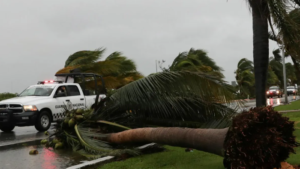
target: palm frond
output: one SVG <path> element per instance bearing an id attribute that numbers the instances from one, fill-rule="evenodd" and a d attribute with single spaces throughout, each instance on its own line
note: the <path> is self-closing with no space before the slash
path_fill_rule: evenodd
<path id="1" fill-rule="evenodd" d="M 292 0 L 293 2 L 299 6 L 300 6 L 300 0 Z"/>
<path id="2" fill-rule="evenodd" d="M 77 151 L 78 152 L 82 155 L 86 156 L 88 158 L 98 158 L 104 156 L 110 155 L 114 156 L 121 155 L 125 153 L 127 153 L 133 155 L 138 155 L 140 151 L 135 148 L 127 148 L 122 146 L 118 146 L 121 148 L 116 148 L 111 146 L 107 143 L 101 140 L 103 139 L 100 139 L 106 136 L 106 134 L 97 132 L 94 132 L 91 128 L 87 128 L 81 125 L 75 125 L 75 127 L 74 128 L 78 139 L 85 151 L 81 150 Z M 106 123 L 112 125 L 119 127 L 121 126 L 110 123 Z"/>
<path id="3" fill-rule="evenodd" d="M 122 53 L 117 51 L 115 52 L 114 52 L 107 57 L 106 60 L 110 60 L 115 59 L 122 57 Z"/>
<path id="4" fill-rule="evenodd" d="M 85 149 L 86 151 L 96 153 L 100 153 L 109 152 L 109 150 L 110 146 L 104 142 L 99 140 L 92 139 L 89 137 L 94 136 L 95 136 L 95 133 L 94 133 L 88 129 L 82 127 L 78 127 L 77 123 L 74 128 L 77 136 L 81 144 Z"/>
<path id="5" fill-rule="evenodd" d="M 223 69 L 221 67 L 217 66 L 215 62 L 214 62 L 212 58 L 208 57 L 206 52 L 200 49 L 196 49 L 198 50 L 190 50 L 189 55 L 196 55 L 199 60 L 201 60 L 201 61 L 204 65 L 209 66 L 215 71 L 223 71 Z"/>
<path id="6" fill-rule="evenodd" d="M 216 77 L 199 72 L 168 72 L 158 73 L 133 82 L 117 90 L 108 100 L 105 109 L 97 112 L 99 116 L 98 119 L 102 119 L 110 121 L 114 121 L 120 124 L 128 126 L 140 122 L 145 119 L 150 118 L 189 121 L 197 121 L 200 123 L 210 122 L 213 118 L 223 119 L 226 114 L 235 114 L 234 110 L 225 107 L 222 103 L 226 103 L 233 99 L 232 89 L 227 84 Z"/>
<path id="7" fill-rule="evenodd" d="M 268 35 L 270 40 L 272 40 L 278 43 L 280 42 L 278 37 L 277 36 L 272 33 L 274 32 L 269 32 Z"/>
<path id="8" fill-rule="evenodd" d="M 59 70 L 59 71 L 56 72 L 56 74 L 69 73 L 71 72 L 69 71 L 76 69 L 76 68 L 80 68 L 80 66 L 66 66 L 68 67 L 64 67 L 64 68 Z"/>
<path id="9" fill-rule="evenodd" d="M 94 51 L 79 51 L 69 56 L 65 63 L 65 67 L 70 66 L 82 65 L 87 64 L 93 63 L 100 59 L 105 50 L 106 49 L 98 49 Z"/>
<path id="10" fill-rule="evenodd" d="M 287 1 L 278 1 L 268 0 L 269 10 L 272 17 L 273 18 L 273 22 L 279 30 L 279 36 L 280 36 L 284 46 L 286 50 L 290 53 L 297 53 L 299 49 L 294 45 L 299 46 L 300 38 L 300 25 L 294 20 L 292 16 L 288 14 L 289 10 L 288 4 Z"/>
<path id="11" fill-rule="evenodd" d="M 130 128 L 119 124 L 107 121 L 101 120 L 99 120 L 96 122 L 106 124 L 120 128 L 127 130 L 130 129 Z"/>

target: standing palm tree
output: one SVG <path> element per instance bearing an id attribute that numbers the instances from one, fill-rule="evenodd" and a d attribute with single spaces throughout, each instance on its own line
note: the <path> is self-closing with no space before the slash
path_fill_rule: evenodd
<path id="1" fill-rule="evenodd" d="M 238 63 L 237 69 L 235 72 L 236 76 L 235 77 L 237 82 L 241 97 L 243 97 L 245 98 L 246 96 L 251 94 L 253 88 L 254 82 L 253 66 L 253 62 L 245 58 L 242 58 Z"/>
<path id="2" fill-rule="evenodd" d="M 103 61 L 99 61 L 102 57 L 105 50 L 103 49 L 99 49 L 94 51 L 79 51 L 69 56 L 65 63 L 65 67 L 57 72 L 56 74 L 64 73 L 68 73 L 75 68 L 79 68 L 82 72 L 89 73 L 94 73 L 102 75 L 108 89 L 116 89 L 121 87 L 125 85 L 142 77 L 142 76 L 136 69 L 136 65 L 132 60 L 128 59 L 119 52 L 115 52 L 111 54 Z M 93 84 L 90 85 L 93 86 Z"/>
<path id="3" fill-rule="evenodd" d="M 253 33 L 253 52 L 254 68 L 256 96 L 256 106 L 258 107 L 267 105 L 266 104 L 266 96 L 265 92 L 267 75 L 268 63 L 269 52 L 268 31 L 268 19 L 269 13 L 268 2 L 265 0 L 248 0 L 252 10 Z"/>
<path id="4" fill-rule="evenodd" d="M 297 0 L 280 0 L 276 1 L 270 0 L 247 0 L 250 5 L 252 10 L 253 32 L 253 51 L 254 67 L 256 95 L 256 106 L 258 107 L 266 105 L 266 96 L 265 92 L 267 75 L 268 63 L 269 48 L 268 35 L 268 20 L 273 31 L 272 22 L 274 23 L 280 31 L 283 38 L 283 43 L 285 48 L 293 44 L 299 44 L 300 35 L 298 29 L 299 31 L 299 26 L 292 20 L 290 18 L 287 14 L 289 7 L 290 2 L 300 5 L 300 2 Z"/>
<path id="5" fill-rule="evenodd" d="M 200 49 L 194 50 L 196 49 L 191 48 L 188 52 L 183 52 L 178 55 L 174 60 L 172 64 L 169 68 L 168 70 L 171 71 L 180 71 L 184 70 L 195 71 L 199 71 L 207 73 L 211 75 L 214 75 L 219 77 L 220 78 L 224 78 L 224 75 L 220 72 L 224 70 L 221 67 L 217 66 L 215 62 L 209 57 L 208 57 L 206 52 Z"/>
<path id="6" fill-rule="evenodd" d="M 276 74 L 273 70 L 271 66 L 269 64 L 268 68 L 267 79 L 266 87 L 266 91 L 270 86 L 280 86 L 282 84 L 280 80 L 279 80 L 277 75 Z"/>
<path id="7" fill-rule="evenodd" d="M 286 45 L 286 52 L 285 56 L 291 56 L 291 60 L 292 58 L 294 68 L 298 83 L 300 82 L 300 66 L 299 62 L 300 58 L 299 59 L 300 54 L 299 45 L 296 43 L 289 43 L 289 45 Z M 279 36 L 288 37 L 283 39 L 286 41 L 293 41 L 288 39 L 289 37 L 290 36 L 285 34 L 288 32 L 284 31 L 280 31 L 278 35 L 275 35 L 275 33 L 269 33 L 269 37 L 270 39 L 275 41 L 279 44 L 282 44 L 282 40 L 280 40 Z M 297 8 L 289 12 L 288 17 L 290 17 L 293 22 L 299 27 L 300 25 L 300 9 L 298 8 Z"/>
<path id="8" fill-rule="evenodd" d="M 254 90 L 255 92 L 254 85 L 255 83 L 253 69 L 253 62 L 244 58 L 239 61 L 237 70 L 235 71 L 236 77 L 236 81 L 237 79 L 239 89 L 242 97 L 244 98 L 248 95 L 252 95 L 253 97 Z M 281 63 L 276 60 L 280 59 L 278 60 L 282 59 L 276 55 L 275 58 L 271 57 L 270 62 L 268 68 L 266 85 L 267 89 L 270 86 L 276 85 L 280 85 L 281 84 L 276 73 L 276 72 L 280 72 L 279 77 L 282 77 L 282 67 Z M 279 71 L 275 70 L 279 69 Z"/>
<path id="9" fill-rule="evenodd" d="M 271 70 L 276 75 L 279 82 L 279 83 L 274 84 L 276 83 L 270 84 L 273 85 L 277 85 L 281 87 L 282 89 L 283 87 L 283 66 L 281 62 L 282 62 L 282 56 L 280 54 L 280 50 L 278 49 L 274 50 L 273 53 L 274 57 L 270 57 L 269 65 Z"/>

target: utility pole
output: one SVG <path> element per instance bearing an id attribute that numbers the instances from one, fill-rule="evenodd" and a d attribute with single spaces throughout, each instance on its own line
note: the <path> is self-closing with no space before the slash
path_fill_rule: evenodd
<path id="1" fill-rule="evenodd" d="M 156 70 L 156 74 L 157 72 L 157 60 L 155 60 Z"/>
<path id="2" fill-rule="evenodd" d="M 288 104 L 287 92 L 286 87 L 287 87 L 286 84 L 286 74 L 285 61 L 284 48 L 282 45 L 282 57 L 283 71 L 283 75 L 284 87 L 283 91 L 284 89 L 285 100 L 284 104 Z"/>

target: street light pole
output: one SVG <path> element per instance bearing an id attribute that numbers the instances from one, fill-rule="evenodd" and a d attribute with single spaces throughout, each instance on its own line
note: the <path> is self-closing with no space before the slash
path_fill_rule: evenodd
<path id="1" fill-rule="evenodd" d="M 284 48 L 282 45 L 282 57 L 283 71 L 283 75 L 284 87 L 283 91 L 284 89 L 285 100 L 285 104 L 288 104 L 287 93 L 286 86 L 287 88 L 286 83 L 286 74 L 285 61 Z"/>
<path id="2" fill-rule="evenodd" d="M 157 60 L 155 60 L 156 68 L 156 74 L 157 72 Z"/>

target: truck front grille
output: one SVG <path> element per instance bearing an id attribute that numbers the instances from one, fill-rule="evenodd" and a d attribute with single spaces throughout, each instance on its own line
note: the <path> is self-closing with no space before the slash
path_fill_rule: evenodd
<path id="1" fill-rule="evenodd" d="M 23 112 L 23 108 L 22 105 L 18 104 L 0 104 L 0 111 L 4 109 L 9 110 L 10 110 L 14 113 L 19 113 Z"/>

